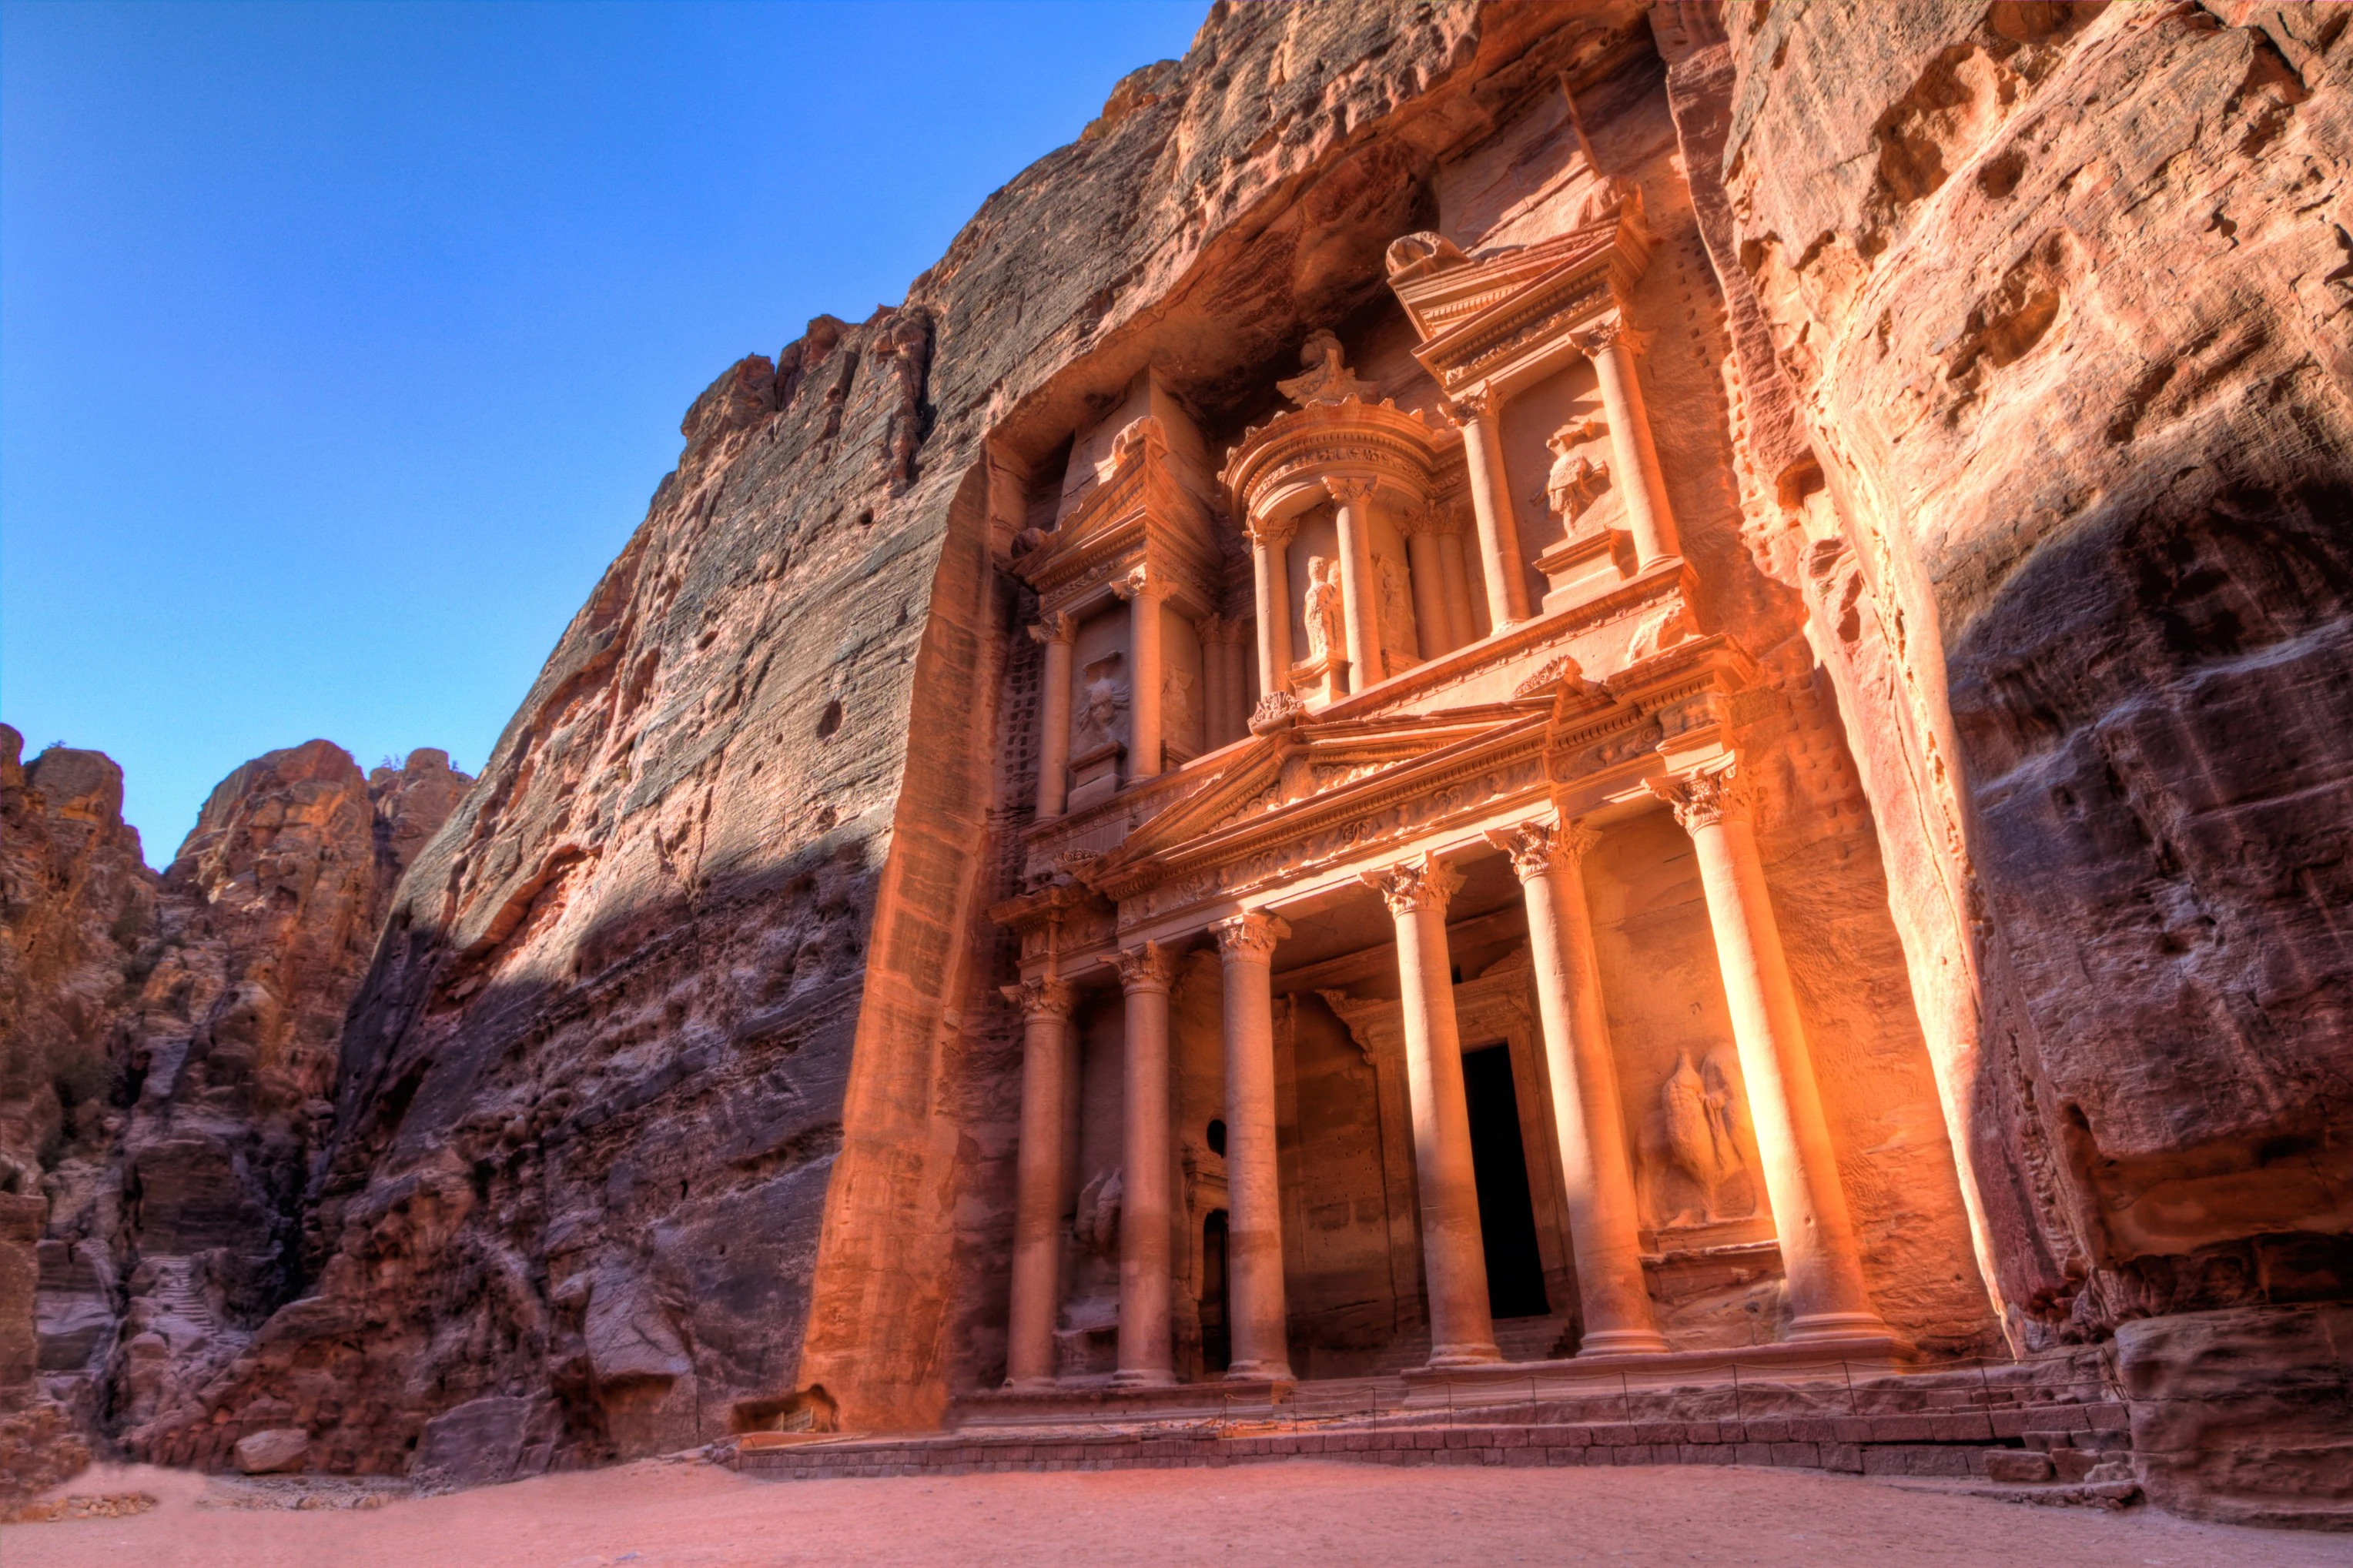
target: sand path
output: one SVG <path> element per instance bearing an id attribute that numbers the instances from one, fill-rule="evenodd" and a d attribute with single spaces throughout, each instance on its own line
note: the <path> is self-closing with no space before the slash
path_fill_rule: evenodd
<path id="1" fill-rule="evenodd" d="M 2120 1514 L 1909 1491 L 1863 1479 L 1748 1468 L 1389 1469 L 1307 1461 L 1224 1468 L 760 1483 L 710 1467 L 653 1461 L 355 1510 L 300 1511 L 200 1507 L 201 1478 L 146 1468 L 84 1478 L 75 1492 L 145 1489 L 164 1500 L 156 1510 L 126 1519 L 79 1521 L 0 1529 L 0 1562 L 12 1568 L 223 1566 L 227 1568 L 586 1568 L 605 1564 L 1134 1564 L 1309 1563 L 1516 1564 L 2065 1564 L 2069 1568 L 2194 1568 L 2223 1564 L 2295 1568 L 2353 1564 L 2353 1539 L 2198 1525 L 2141 1509 Z"/>

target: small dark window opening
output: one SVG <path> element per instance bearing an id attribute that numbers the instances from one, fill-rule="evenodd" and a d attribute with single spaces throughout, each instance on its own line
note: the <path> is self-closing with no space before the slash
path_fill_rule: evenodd
<path id="1" fill-rule="evenodd" d="M 1206 1140 L 1208 1147 L 1214 1153 L 1224 1156 L 1227 1147 L 1227 1131 L 1226 1125 L 1221 1119 L 1212 1119 L 1208 1124 L 1206 1130 Z"/>
<path id="2" fill-rule="evenodd" d="M 860 528 L 871 527 L 874 521 L 874 512 L 869 509 L 860 511 L 857 519 L 857 523 Z"/>
<path id="3" fill-rule="evenodd" d="M 822 714 L 816 731 L 817 738 L 823 740 L 830 738 L 839 729 L 843 716 L 843 709 L 840 700 L 837 699 L 828 701 Z"/>

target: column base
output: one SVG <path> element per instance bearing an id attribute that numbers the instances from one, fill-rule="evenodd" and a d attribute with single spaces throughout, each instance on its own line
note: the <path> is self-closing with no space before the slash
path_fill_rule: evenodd
<path id="1" fill-rule="evenodd" d="M 1664 1338 L 1654 1331 L 1627 1330 L 1605 1330 L 1587 1333 L 1581 1338 L 1577 1359 L 1612 1355 L 1664 1353 L 1670 1349 Z"/>
<path id="2" fill-rule="evenodd" d="M 1222 1376 L 1222 1381 L 1232 1383 L 1267 1383 L 1290 1384 L 1298 1381 L 1287 1362 L 1253 1361 L 1233 1363 Z"/>
<path id="3" fill-rule="evenodd" d="M 1894 1331 L 1873 1311 L 1855 1311 L 1810 1314 L 1794 1318 L 1782 1338 L 1782 1342 L 1798 1343 L 1831 1339 L 1852 1339 L 1861 1337 L 1895 1338 Z"/>
<path id="4" fill-rule="evenodd" d="M 1000 1386 L 1005 1391 L 1021 1393 L 1050 1393 L 1059 1386 L 1059 1379 L 1050 1375 L 1038 1375 L 1019 1378 L 1008 1377 Z"/>
<path id="5" fill-rule="evenodd" d="M 1110 1386 L 1115 1389 L 1157 1389 L 1177 1386 L 1177 1381 L 1172 1371 L 1150 1369 L 1123 1369 L 1113 1373 Z"/>
<path id="6" fill-rule="evenodd" d="M 1445 1369 L 1501 1363 L 1504 1358 L 1498 1347 L 1491 1342 L 1483 1343 L 1451 1344 L 1435 1347 L 1426 1366 L 1430 1369 Z"/>

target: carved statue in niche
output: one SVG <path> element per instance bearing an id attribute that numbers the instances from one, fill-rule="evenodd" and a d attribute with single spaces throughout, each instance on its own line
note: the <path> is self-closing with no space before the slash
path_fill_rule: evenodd
<path id="1" fill-rule="evenodd" d="M 1084 681 L 1073 716 L 1073 754 L 1081 757 L 1124 738 L 1129 692 L 1123 672 L 1124 656 L 1114 651 L 1087 664 L 1083 670 Z"/>
<path id="2" fill-rule="evenodd" d="M 1555 457 L 1546 481 L 1546 501 L 1552 510 L 1560 517 L 1571 534 L 1577 532 L 1577 520 L 1589 508 L 1609 479 L 1608 464 L 1594 461 L 1580 448 L 1607 430 L 1603 421 L 1597 417 L 1561 426 L 1546 443 Z"/>
<path id="3" fill-rule="evenodd" d="M 1194 678 L 1189 673 L 1164 664 L 1162 679 L 1163 733 L 1189 747 L 1195 743 L 1198 732 L 1195 726 Z"/>
<path id="4" fill-rule="evenodd" d="M 1713 1057 L 1697 1066 L 1684 1048 L 1659 1090 L 1665 1153 L 1674 1171 L 1697 1191 L 1696 1215 L 1690 1205 L 1680 1208 L 1664 1224 L 1669 1227 L 1714 1223 L 1725 1217 L 1742 1217 L 1755 1212 L 1755 1187 L 1749 1177 L 1734 1119 L 1734 1095 L 1726 1073 Z"/>
<path id="5" fill-rule="evenodd" d="M 1378 619 L 1385 657 L 1390 660 L 1394 669 L 1410 665 L 1417 642 L 1409 582 L 1406 566 L 1391 555 L 1377 554 L 1374 557 L 1375 579 L 1378 595 Z"/>
<path id="6" fill-rule="evenodd" d="M 1315 554 L 1308 562 L 1308 584 L 1304 596 L 1304 621 L 1310 663 L 1345 658 L 1345 613 L 1337 560 Z"/>
<path id="7" fill-rule="evenodd" d="M 1082 1247 L 1102 1258 L 1115 1260 L 1118 1255 L 1118 1231 L 1124 1186 L 1119 1170 L 1111 1170 L 1097 1175 L 1084 1186 L 1078 1197 L 1073 1222 L 1073 1236 Z"/>
<path id="8" fill-rule="evenodd" d="M 1350 397 L 1366 401 L 1376 394 L 1378 388 L 1356 377 L 1345 366 L 1342 347 L 1333 332 L 1321 329 L 1310 334 L 1302 350 L 1302 363 L 1306 368 L 1301 375 L 1276 383 L 1279 392 L 1302 407 L 1321 404 L 1336 405 Z"/>

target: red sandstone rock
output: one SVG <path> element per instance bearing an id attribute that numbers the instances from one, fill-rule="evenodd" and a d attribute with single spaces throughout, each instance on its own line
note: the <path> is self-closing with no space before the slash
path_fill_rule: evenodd
<path id="1" fill-rule="evenodd" d="M 347 762 L 312 746 L 253 763 L 164 879 L 164 930 L 197 931 L 146 976 L 137 1037 L 158 1079 L 126 1135 L 141 1188 L 118 1384 L 143 1454 L 218 1466 L 241 1433 L 304 1431 L 316 1467 L 497 1479 L 780 1425 L 919 1427 L 1003 1373 L 1021 1042 L 996 904 L 1092 896 L 1084 867 L 1155 844 L 1145 813 L 1216 795 L 1201 738 L 1172 722 L 1168 791 L 1052 865 L 1030 865 L 1042 654 L 1017 623 L 1063 520 L 1155 439 L 1153 464 L 1205 467 L 1170 431 L 1243 443 L 1268 424 L 1316 330 L 1326 383 L 1396 402 L 1430 466 L 1463 459 L 1383 262 L 1495 268 L 1601 221 L 1644 258 L 1623 309 L 1648 326 L 1640 375 L 1690 589 L 1491 700 L 1611 703 L 1608 682 L 1688 641 L 1731 637 L 1756 671 L 1721 715 L 1757 766 L 1757 843 L 1823 1104 L 1874 1310 L 1930 1352 L 2116 1340 L 2152 1496 L 2186 1511 L 2310 1522 L 2339 1506 L 2346 1436 L 2316 1416 L 2342 1374 L 2347 1166 L 2348 647 L 2347 20 L 2321 7 L 1595 4 L 1213 8 L 1193 51 L 1126 78 L 1095 123 L 995 195 L 903 303 L 733 366 L 688 411 L 680 468 L 551 657 L 470 795 L 416 763 L 367 808 Z M 1649 1074 L 1627 1115 L 1653 1231 L 1725 1227 L 1653 1272 L 1660 1328 L 1692 1346 L 1770 1340 L 1788 1307 L 1755 1133 L 1689 840 L 1662 814 L 1616 822 L 1591 883 L 1609 1027 Z M 1290 1015 L 1293 1219 L 1316 1227 L 1293 1353 L 1376 1368 L 1424 1331 L 1413 1172 L 1363 1089 L 1398 982 L 1363 955 L 1362 910 L 1331 917 L 1327 986 Z M 1630 448 L 1554 421 L 1522 430 L 1528 591 L 1550 605 L 1569 524 L 1631 533 Z M 1122 1186 L 1100 1068 L 1083 1103 L 1061 1357 L 1092 1368 L 1117 1308 Z M 0 972 L 17 995 L 72 998 L 111 963 L 92 922 L 140 897 L 135 878 L 65 877 L 39 966 Z M 1296 744 L 1235 821 L 1412 753 L 1334 757 L 1296 701 L 1269 707 L 1235 770 Z M 1176 964 L 1175 1100 L 1188 1128 L 1217 1103 L 1215 963 Z M 1506 901 L 1453 937 L 1457 995 L 1508 1012 L 1524 926 Z M 1214 614 L 1251 603 L 1236 518 L 1194 536 Z M 1544 1290 L 1574 1298 L 1555 1187 L 1532 1177 Z M 1108 674 L 1080 717 L 1104 756 L 1134 708 Z M 334 1027 L 385 889 L 412 859 L 340 1040 Z M 103 770 L 62 759 L 56 787 L 103 825 Z M 332 1068 L 332 1129 L 307 1196 L 297 1177 Z M 1188 1132 L 1178 1153 L 1191 1203 L 1225 1168 Z M 298 1284 L 307 1291 L 250 1335 L 227 1323 Z M 1191 1294 L 1177 1335 L 1198 1363 L 1212 1326 Z M 30 1094 L 17 1145 L 66 1120 Z M 104 835 L 45 826 L 62 864 Z M 100 1293 L 107 1253 L 58 1255 Z M 83 1039 L 64 1001 L 46 1038 Z"/>

